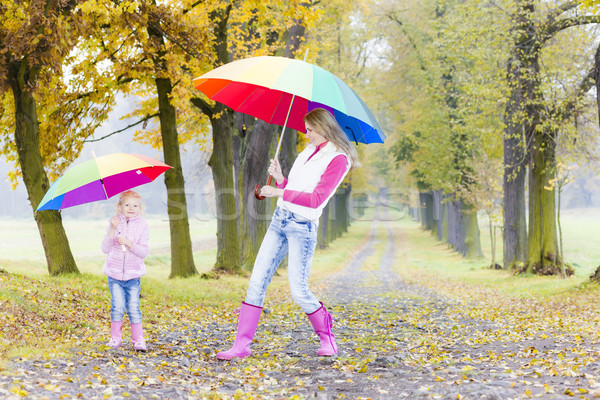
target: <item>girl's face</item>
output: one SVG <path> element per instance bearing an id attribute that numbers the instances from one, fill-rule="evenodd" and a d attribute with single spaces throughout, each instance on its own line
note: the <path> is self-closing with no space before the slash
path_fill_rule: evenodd
<path id="1" fill-rule="evenodd" d="M 318 146 L 323 143 L 327 141 L 325 138 L 315 131 L 311 125 L 307 123 L 305 123 L 306 131 L 306 135 L 309 141 L 309 143 L 315 146 Z"/>
<path id="2" fill-rule="evenodd" d="M 134 218 L 140 215 L 141 211 L 141 203 L 139 199 L 132 197 L 125 197 L 120 205 L 121 214 L 127 218 L 127 220 Z"/>

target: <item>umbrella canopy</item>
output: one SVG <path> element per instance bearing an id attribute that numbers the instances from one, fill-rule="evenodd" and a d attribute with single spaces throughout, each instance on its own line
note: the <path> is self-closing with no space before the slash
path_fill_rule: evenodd
<path id="1" fill-rule="evenodd" d="M 260 56 L 235 61 L 217 68 L 195 79 L 194 86 L 212 99 L 228 106 L 237 111 L 248 114 L 268 122 L 284 126 L 289 112 L 288 126 L 299 131 L 305 131 L 303 119 L 305 114 L 315 108 L 325 108 L 332 113 L 351 141 L 365 143 L 383 143 L 385 136 L 382 129 L 369 109 L 358 95 L 338 77 L 322 68 L 300 60 L 273 56 Z"/>
<path id="2" fill-rule="evenodd" d="M 78 205 L 107 199 L 126 190 L 154 181 L 159 175 L 172 167 L 149 157 L 137 154 L 114 153 L 89 160 L 70 168 L 66 173 L 53 183 L 38 206 L 36 210 L 58 210 Z"/>

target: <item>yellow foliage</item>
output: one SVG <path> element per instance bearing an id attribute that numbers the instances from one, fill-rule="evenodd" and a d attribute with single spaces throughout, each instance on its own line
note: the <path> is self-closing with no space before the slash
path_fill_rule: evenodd
<path id="1" fill-rule="evenodd" d="M 0 52 L 7 56 L 0 58 L 0 88 L 3 92 L 0 137 L 2 141 L 2 153 L 16 166 L 16 149 L 13 136 L 16 126 L 13 120 L 16 109 L 13 99 L 22 99 L 22 93 L 30 93 L 36 103 L 34 112 L 26 105 L 19 108 L 38 126 L 41 156 L 52 177 L 61 172 L 78 154 L 85 140 L 104 119 L 112 104 L 111 87 L 106 85 L 104 72 L 97 68 L 84 68 L 80 64 L 86 64 L 87 60 L 77 56 L 75 39 L 86 36 L 85 32 L 92 28 L 92 20 L 74 11 L 74 3 L 58 2 L 46 7 L 43 2 L 23 2 L 1 1 L 0 16 L 3 22 L 0 32 Z M 20 172 L 14 172 L 9 175 L 14 187 Z M 28 140 L 37 136 L 34 132 L 27 136 Z"/>

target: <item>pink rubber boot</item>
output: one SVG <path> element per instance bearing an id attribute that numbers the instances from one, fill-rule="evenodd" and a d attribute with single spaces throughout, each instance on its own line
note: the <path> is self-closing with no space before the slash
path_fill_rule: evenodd
<path id="1" fill-rule="evenodd" d="M 139 351 L 146 351 L 146 347 L 145 342 L 143 335 L 143 331 L 142 324 L 141 322 L 136 324 L 131 324 L 132 338 L 133 346 L 134 350 Z"/>
<path id="2" fill-rule="evenodd" d="M 217 359 L 224 360 L 230 360 L 236 357 L 243 358 L 251 355 L 250 344 L 252 341 L 255 334 L 258 322 L 263 308 L 255 306 L 242 302 L 241 308 L 238 318 L 238 325 L 236 337 L 234 344 L 229 350 L 217 353 Z"/>
<path id="3" fill-rule="evenodd" d="M 316 311 L 307 315 L 315 331 L 319 337 L 321 347 L 318 352 L 318 356 L 331 356 L 337 354 L 338 350 L 335 340 L 335 337 L 332 332 L 332 327 L 333 319 L 324 306 L 321 301 L 321 307 Z"/>
<path id="4" fill-rule="evenodd" d="M 106 346 L 113 347 L 111 348 L 116 348 L 120 347 L 122 339 L 122 321 L 117 322 L 111 321 L 111 329 L 110 327 L 111 338 L 107 344 Z"/>

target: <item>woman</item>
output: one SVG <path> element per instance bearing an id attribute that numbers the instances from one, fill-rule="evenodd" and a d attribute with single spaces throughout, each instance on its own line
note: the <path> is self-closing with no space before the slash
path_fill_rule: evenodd
<path id="1" fill-rule="evenodd" d="M 251 354 L 250 345 L 253 339 L 262 310 L 267 287 L 284 256 L 288 253 L 288 276 L 292 298 L 307 314 L 309 320 L 320 339 L 321 347 L 317 355 L 326 356 L 337 354 L 335 338 L 331 330 L 332 318 L 322 303 L 318 301 L 308 286 L 308 281 L 312 259 L 317 240 L 317 226 L 322 211 L 350 169 L 359 166 L 356 151 L 331 114 L 326 109 L 314 109 L 305 115 L 304 119 L 309 145 L 299 154 L 290 171 L 288 179 L 283 176 L 279 163 L 275 160 L 271 160 L 269 172 L 276 181 L 277 187 L 265 186 L 261 189 L 260 195 L 267 197 L 278 197 L 277 206 L 256 258 L 249 284 L 246 299 L 241 306 L 235 343 L 229 350 L 217 353 L 217 358 L 223 360 L 246 357 Z"/>

